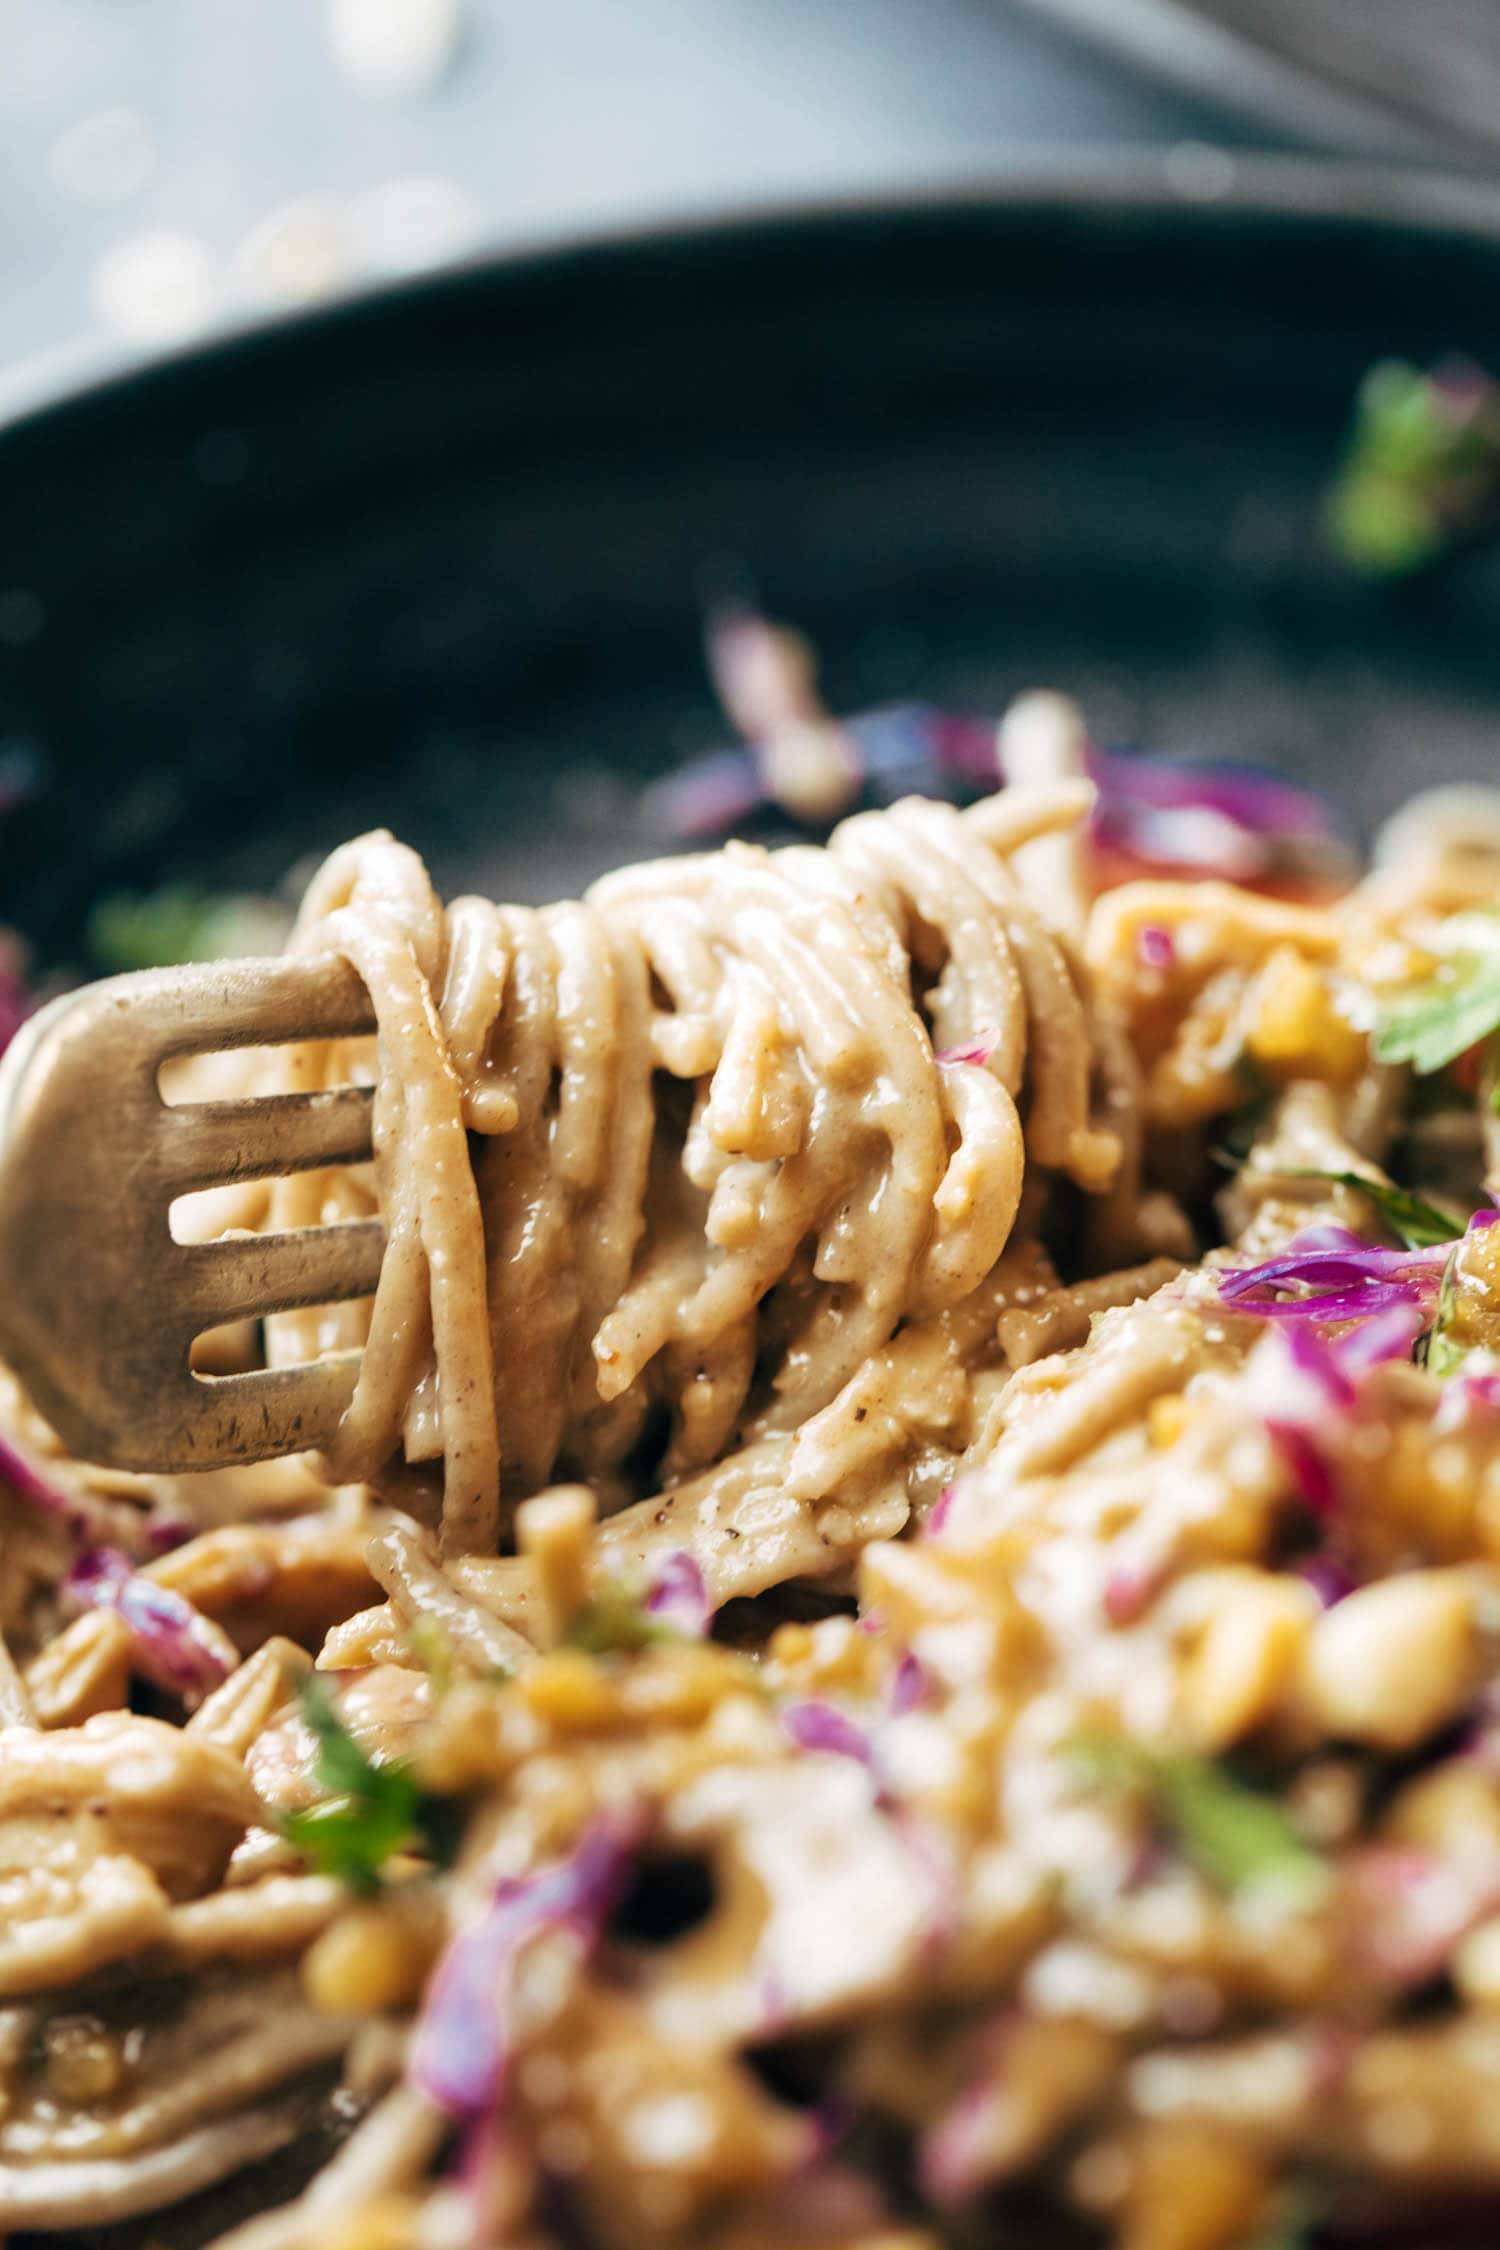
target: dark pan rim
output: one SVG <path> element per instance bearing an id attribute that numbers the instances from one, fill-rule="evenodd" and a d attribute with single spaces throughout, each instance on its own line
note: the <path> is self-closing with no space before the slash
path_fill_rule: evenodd
<path id="1" fill-rule="evenodd" d="M 1207 98 L 1246 118 L 1276 124 L 1311 140 L 1371 156 L 1427 159 L 1429 163 L 1493 168 L 1500 146 L 1500 127 L 1488 134 L 1452 122 L 1416 99 L 1404 105 L 1353 78 L 1342 78 L 1219 20 L 1188 0 L 1021 0 L 1030 12 L 1182 93 Z"/>
<path id="2" fill-rule="evenodd" d="M 732 260 L 739 249 L 880 226 L 988 216 L 1022 226 L 1033 217 L 1193 221 L 1209 236 L 1222 224 L 1314 225 L 1500 245 L 1500 186 L 1460 173 L 1371 162 L 1242 153 L 1192 141 L 1162 152 L 1052 151 L 994 171 L 938 176 L 891 193 L 858 190 L 768 203 L 738 202 L 684 218 L 543 236 L 339 296 L 324 305 L 243 320 L 172 351 L 131 360 L 112 342 L 49 358 L 68 372 L 46 395 L 0 403 L 0 456 L 33 440 L 61 439 L 72 419 L 169 404 L 173 393 L 229 373 L 242 364 L 375 323 L 419 317 L 422 307 L 544 273 L 572 276 L 584 291 L 594 273 L 677 248 L 706 248 Z"/>

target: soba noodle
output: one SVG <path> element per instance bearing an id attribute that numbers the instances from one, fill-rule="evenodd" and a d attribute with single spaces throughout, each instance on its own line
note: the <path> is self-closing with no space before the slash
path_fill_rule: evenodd
<path id="1" fill-rule="evenodd" d="M 388 1244 L 376 1297 L 266 1322 L 273 1361 L 360 1346 L 360 1380 L 330 1456 L 209 1477 L 134 1477 L 73 1461 L 6 1377 L 0 1419 L 0 2232 L 235 2250 L 928 2250 L 1043 2238 L 1063 2250 L 1366 2250 L 1415 2213 L 1443 2249 L 1495 2239 L 1500 1999 L 1500 1228 L 1492 1227 L 1500 1066 L 1500 852 L 1405 814 L 1403 858 L 1331 900 L 1173 877 L 1101 884 L 1077 714 L 1042 697 L 1006 722 L 1013 788 L 970 809 L 913 799 L 844 820 L 823 848 L 736 846 L 609 875 L 581 901 L 534 910 L 436 898 L 419 859 L 384 834 L 345 846 L 311 883 L 292 943 L 349 959 L 371 991 L 377 1036 L 237 1062 L 242 1086 L 374 1085 L 374 1161 L 203 1199 L 197 1225 L 286 1227 L 379 1213 Z"/>

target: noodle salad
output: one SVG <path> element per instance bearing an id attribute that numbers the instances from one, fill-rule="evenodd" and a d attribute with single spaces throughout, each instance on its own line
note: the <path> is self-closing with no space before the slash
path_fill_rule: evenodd
<path id="1" fill-rule="evenodd" d="M 437 897 L 418 857 L 384 834 L 344 846 L 311 882 L 289 945 L 350 960 L 372 993 L 375 1039 L 196 1061 L 221 1094 L 374 1083 L 374 1162 L 194 1197 L 198 1236 L 380 1215 L 388 1243 L 377 1296 L 205 1338 L 203 1365 L 293 1362 L 358 1345 L 360 1381 L 332 1453 L 191 1478 L 124 1475 L 70 1459 L 12 1382 L 0 1399 L 0 2231 L 229 2250 L 1396 2250 L 1475 2250 L 1500 2238 L 1500 1058 L 1500 824 L 1479 794 L 1409 807 L 1361 877 L 1327 808 L 1278 782 L 1101 754 L 1062 698 L 1024 697 L 998 731 L 928 713 L 832 722 L 792 639 L 745 617 L 720 624 L 714 664 L 746 746 L 672 784 L 684 834 L 775 805 L 827 839 L 703 848 L 605 877 L 580 901 L 535 910 Z"/>

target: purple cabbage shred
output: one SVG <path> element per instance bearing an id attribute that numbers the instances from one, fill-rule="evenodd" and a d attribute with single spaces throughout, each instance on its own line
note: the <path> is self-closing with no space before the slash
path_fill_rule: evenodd
<path id="1" fill-rule="evenodd" d="M 822 1699 L 807 1699 L 786 1704 L 781 1713 L 783 1728 L 797 1746 L 808 1751 L 829 1753 L 853 1759 L 867 1766 L 873 1764 L 873 1750 L 868 1734 L 834 1705 Z"/>
<path id="2" fill-rule="evenodd" d="M 454 2117 L 475 2119 L 494 2109 L 503 2097 L 513 2051 L 509 2011 L 516 1968 L 523 1946 L 544 1930 L 568 1930 L 586 1953 L 592 1951 L 624 1886 L 634 1847 L 634 1836 L 616 1822 L 598 1821 L 587 1830 L 570 1856 L 527 1877 L 503 1879 L 479 1919 L 452 1939 L 437 1966 L 415 2031 L 407 2072 L 414 2086 Z"/>
<path id="3" fill-rule="evenodd" d="M 127 1555 L 112 1547 L 92 1547 L 78 1557 L 64 1584 L 64 1593 L 80 1606 L 115 1610 L 132 1634 L 136 1664 L 143 1675 L 171 1694 L 191 1698 L 200 1697 L 227 1678 L 228 1667 L 215 1639 L 210 1637 L 204 1617 L 185 1598 L 136 1571 Z"/>
<path id="4" fill-rule="evenodd" d="M 648 1616 L 688 1638 L 704 1638 L 710 1630 L 714 1609 L 700 1565 L 691 1553 L 681 1548 L 665 1555 L 657 1566 L 643 1605 Z"/>

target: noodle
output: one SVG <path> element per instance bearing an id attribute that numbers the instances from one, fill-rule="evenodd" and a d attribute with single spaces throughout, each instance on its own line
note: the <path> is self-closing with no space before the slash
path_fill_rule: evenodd
<path id="1" fill-rule="evenodd" d="M 1004 854 L 1077 820 L 1087 796 L 1066 784 L 975 819 L 915 800 L 845 823 L 824 855 L 804 846 L 770 854 L 744 846 L 606 877 L 583 904 L 530 912 L 463 900 L 444 918 L 414 857 L 383 836 L 344 848 L 309 890 L 294 943 L 343 950 L 371 986 L 379 1028 L 374 1197 L 389 1231 L 380 1288 L 366 1315 L 361 1375 L 332 1460 L 340 1477 L 377 1476 L 402 1440 L 407 1461 L 443 1461 L 442 1546 L 447 1555 L 494 1551 L 500 1485 L 518 1497 L 563 1474 L 622 1479 L 660 1414 L 659 1473 L 677 1484 L 736 1444 L 795 1429 L 826 1405 L 907 1318 L 935 1315 L 980 1288 L 1005 1247 L 1019 1200 L 1025 1155 L 1103 1194 L 1120 1172 L 1122 1142 L 1090 1116 L 1097 1043 L 1075 970 L 1006 866 Z M 357 1180 L 279 1183 L 269 1224 L 360 1206 Z M 296 1314 L 271 1324 L 275 1358 L 348 1343 L 348 1320 Z M 321 1062 L 327 1084 L 349 1065 L 337 1049 Z M 987 1060 L 944 1060 L 979 1041 Z"/>
<path id="2" fill-rule="evenodd" d="M 329 1457 L 191 1478 L 127 1477 L 70 1460 L 12 1385 L 0 1399 L 0 1957 L 0 2226 L 106 2243 L 117 2220 L 238 2250 L 938 2250 L 1013 2239 L 1086 2250 L 1251 2250 L 1371 2241 L 1370 2212 L 1491 2241 L 1500 2182 L 1493 2099 L 1500 2044 L 1500 1227 L 1490 1224 L 1500 1049 L 1500 853 L 1405 819 L 1403 854 L 1341 898 L 1277 897 L 1213 879 L 1103 882 L 1078 714 L 1046 696 L 1016 707 L 1001 734 L 1015 786 L 969 809 L 911 798 L 845 819 L 823 848 L 732 846 L 608 875 L 581 900 L 537 909 L 437 898 L 417 857 L 383 834 L 343 847 L 309 887 L 292 943 L 349 960 L 370 989 L 377 1034 L 236 1063 L 239 1087 L 373 1086 L 373 1160 L 198 1201 L 198 1231 L 380 1216 L 388 1247 L 374 1298 L 265 1322 L 274 1363 L 359 1347 L 359 1382 Z M 790 709 L 846 795 L 848 750 L 803 678 Z M 246 2219 L 232 2175 L 275 2155 L 281 2206 Z"/>

